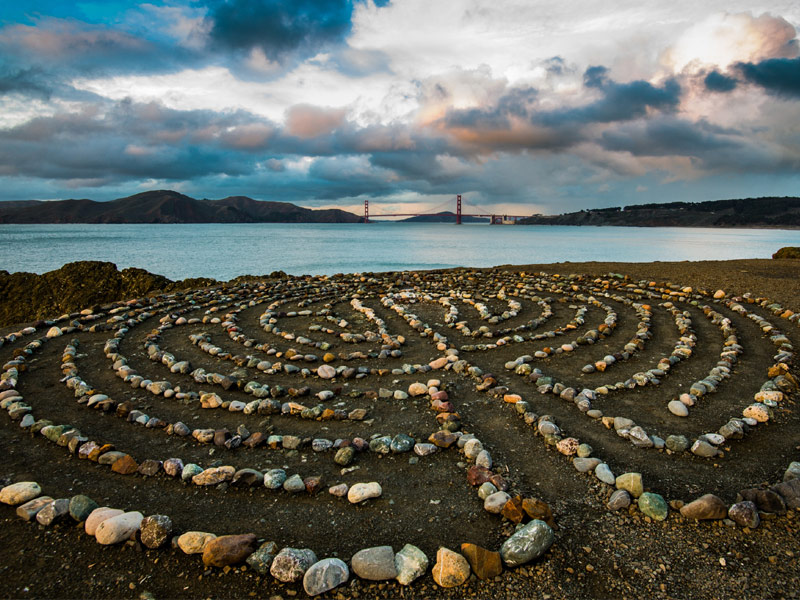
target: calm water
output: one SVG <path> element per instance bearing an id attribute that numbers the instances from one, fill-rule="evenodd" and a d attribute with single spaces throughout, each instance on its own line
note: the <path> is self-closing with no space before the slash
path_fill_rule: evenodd
<path id="1" fill-rule="evenodd" d="M 428 269 L 462 266 L 487 267 L 503 264 L 596 261 L 644 262 L 660 260 L 707 260 L 745 258 L 768 258 L 782 246 L 800 246 L 800 231 L 721 229 L 528 226 L 491 226 L 484 224 L 417 224 L 387 222 L 366 224 L 210 224 L 188 225 L 0 225 L 0 270 L 44 273 L 76 260 L 104 260 L 116 263 L 119 268 L 138 267 L 176 279 L 205 276 L 225 280 L 243 274 L 264 274 L 279 269 L 291 274 L 328 274 L 350 272 Z"/>

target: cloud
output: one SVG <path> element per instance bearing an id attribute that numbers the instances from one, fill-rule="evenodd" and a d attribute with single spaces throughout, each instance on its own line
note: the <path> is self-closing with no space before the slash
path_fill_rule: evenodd
<path id="1" fill-rule="evenodd" d="M 800 58 L 789 59 L 785 58 L 774 58 L 755 63 L 737 63 L 736 69 L 746 81 L 762 87 L 769 93 L 786 98 L 800 98 Z"/>
<path id="2" fill-rule="evenodd" d="M 344 123 L 346 111 L 342 109 L 327 109 L 307 104 L 300 104 L 292 107 L 287 111 L 286 124 L 286 133 L 303 139 L 307 139 L 329 134 Z"/>
<path id="3" fill-rule="evenodd" d="M 25 95 L 45 98 L 49 98 L 53 90 L 51 86 L 47 84 L 41 70 L 33 68 L 17 69 L 4 72 L 0 71 L 0 96 L 12 93 L 20 93 Z"/>
<path id="4" fill-rule="evenodd" d="M 734 90 L 737 86 L 737 81 L 735 78 L 726 76 L 716 71 L 712 71 L 704 77 L 704 84 L 707 90 L 714 92 L 729 92 Z"/>
<path id="5" fill-rule="evenodd" d="M 351 28 L 352 1 L 346 0 L 293 0 L 289 3 L 278 0 L 222 0 L 211 5 L 209 34 L 212 39 L 226 47 L 248 50 L 255 47 L 260 47 L 270 60 L 280 59 L 291 52 L 300 51 L 306 54 L 314 54 L 321 47 L 342 41 Z"/>

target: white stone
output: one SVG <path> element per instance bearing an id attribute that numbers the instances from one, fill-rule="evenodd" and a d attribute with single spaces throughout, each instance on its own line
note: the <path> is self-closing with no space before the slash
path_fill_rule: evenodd
<path id="1" fill-rule="evenodd" d="M 36 482 L 20 482 L 4 487 L 0 493 L 0 502 L 5 504 L 14 506 L 25 503 L 41 494 L 41 488 Z"/>
<path id="2" fill-rule="evenodd" d="M 143 517 L 142 513 L 133 511 L 112 517 L 101 522 L 96 531 L 95 535 L 97 542 L 103 545 L 110 545 L 119 543 L 131 538 L 134 533 L 139 530 Z"/>
<path id="3" fill-rule="evenodd" d="M 488 496 L 484 502 L 484 509 L 490 513 L 499 514 L 510 498 L 509 494 L 503 491 L 498 491 Z"/>
<path id="4" fill-rule="evenodd" d="M 350 487 L 347 496 L 350 503 L 357 504 L 371 498 L 381 497 L 382 489 L 378 482 L 371 482 L 369 483 L 357 483 Z"/>
<path id="5" fill-rule="evenodd" d="M 673 400 L 668 403 L 668 410 L 674 415 L 680 417 L 686 417 L 689 415 L 689 411 L 687 405 L 678 400 Z"/>

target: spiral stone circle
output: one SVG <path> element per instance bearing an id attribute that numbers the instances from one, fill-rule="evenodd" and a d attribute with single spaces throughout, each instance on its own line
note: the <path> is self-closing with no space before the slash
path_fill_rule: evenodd
<path id="1" fill-rule="evenodd" d="M 539 558 L 558 537 L 558 518 L 571 508 L 564 492 L 590 488 L 606 510 L 624 509 L 653 521 L 723 519 L 754 529 L 763 515 L 781 515 L 800 506 L 800 464 L 791 440 L 797 429 L 794 349 L 800 315 L 768 299 L 608 274 L 600 277 L 526 271 L 457 271 L 275 278 L 122 302 L 61 316 L 4 336 L 0 403 L 21 443 L 86 479 L 83 497 L 102 496 L 111 485 L 119 505 L 99 532 L 98 542 L 114 545 L 136 535 L 149 548 L 173 545 L 215 567 L 245 563 L 277 581 L 305 583 L 307 593 L 321 593 L 354 577 L 410 583 L 430 570 L 438 586 L 461 586 L 471 573 L 485 579 Z M 90 517 L 73 508 L 76 500 L 39 495 L 60 486 L 53 471 L 42 465 L 34 474 L 39 491 L 14 480 L 0 494 L 24 518 L 49 525 L 62 518 Z"/>

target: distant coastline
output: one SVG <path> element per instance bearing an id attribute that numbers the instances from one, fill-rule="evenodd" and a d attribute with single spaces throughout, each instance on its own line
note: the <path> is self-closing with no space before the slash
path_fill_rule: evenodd
<path id="1" fill-rule="evenodd" d="M 653 227 L 694 227 L 772 229 L 800 229 L 800 197 L 765 197 L 733 200 L 723 200 L 694 203 L 682 202 L 659 204 L 648 204 L 588 210 L 557 215 L 536 215 L 517 221 L 522 225 L 600 226 Z"/>

